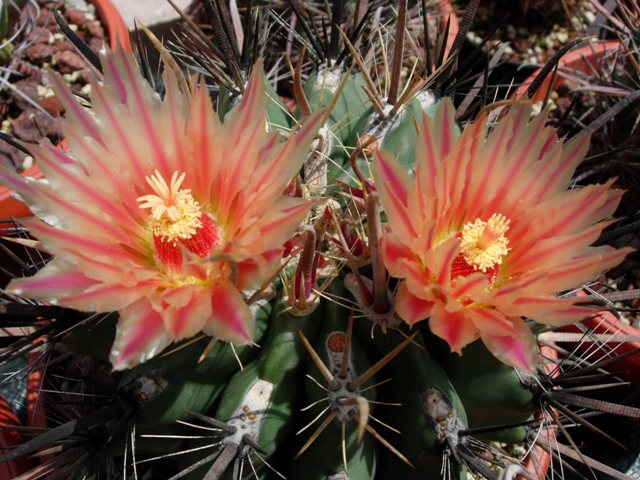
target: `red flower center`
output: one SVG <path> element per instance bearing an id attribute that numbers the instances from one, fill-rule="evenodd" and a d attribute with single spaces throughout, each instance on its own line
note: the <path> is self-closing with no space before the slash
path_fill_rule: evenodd
<path id="1" fill-rule="evenodd" d="M 137 198 L 141 203 L 140 208 L 151 210 L 150 225 L 152 232 L 154 247 L 154 259 L 161 268 L 177 273 L 182 271 L 183 248 L 203 258 L 209 255 L 211 249 L 222 242 L 222 231 L 212 218 L 193 198 L 189 189 L 180 188 L 186 175 L 174 171 L 169 185 L 158 171 L 151 176 L 145 178 L 155 193 Z"/>
<path id="2" fill-rule="evenodd" d="M 454 281 L 458 277 L 466 277 L 479 271 L 477 267 L 468 263 L 463 254 L 459 254 L 452 262 L 451 273 L 451 281 Z M 491 284 L 493 284 L 499 272 L 499 264 L 496 264 L 482 272 L 487 276 Z"/>
<path id="3" fill-rule="evenodd" d="M 456 235 L 460 240 L 460 254 L 452 261 L 451 276 L 452 281 L 459 276 L 465 277 L 479 271 L 487 275 L 492 284 L 495 280 L 504 257 L 509 251 L 507 238 L 505 234 L 508 230 L 510 221 L 503 214 L 492 214 L 486 222 L 479 218 L 466 223 Z"/>

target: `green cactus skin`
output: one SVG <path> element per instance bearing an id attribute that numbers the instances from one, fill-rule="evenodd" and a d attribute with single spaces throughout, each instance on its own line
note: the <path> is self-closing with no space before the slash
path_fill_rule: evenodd
<path id="1" fill-rule="evenodd" d="M 120 382 L 120 390 L 124 389 L 140 375 L 156 374 L 168 384 L 159 396 L 142 407 L 136 419 L 136 430 L 139 437 L 136 441 L 136 451 L 141 455 L 160 455 L 166 452 L 168 440 L 144 437 L 147 435 L 188 435 L 194 433 L 175 421 L 190 419 L 191 412 L 205 413 L 216 403 L 233 373 L 240 369 L 239 361 L 246 365 L 259 353 L 259 349 L 249 345 L 235 347 L 235 356 L 230 345 L 225 342 L 217 342 L 201 363 L 197 362 L 207 344 L 208 338 L 174 352 L 167 358 L 157 357 L 126 372 Z M 251 307 L 255 321 L 256 341 L 264 337 L 272 312 L 272 302 L 258 300 Z M 114 441 L 110 450 L 114 455 L 123 450 L 127 435 L 122 426 L 118 432 L 113 435 Z M 178 449 L 184 442 L 174 440 L 172 448 Z"/>
<path id="2" fill-rule="evenodd" d="M 354 145 L 357 140 L 357 135 L 367 123 L 372 108 L 368 99 L 363 90 L 366 84 L 361 74 L 357 73 L 350 75 L 331 112 L 328 120 L 329 126 L 333 128 L 337 140 L 344 145 Z M 328 69 L 324 68 L 309 76 L 304 88 L 304 92 L 309 104 L 314 111 L 328 107 L 334 100 L 334 94 L 342 81 L 345 74 L 339 69 Z"/>
<path id="3" fill-rule="evenodd" d="M 269 99 L 267 106 L 266 113 L 269 131 L 275 131 L 288 132 L 295 124 L 294 118 L 290 112 L 289 114 L 289 109 L 278 95 L 269 81 L 265 77 L 265 93 Z"/>
<path id="4" fill-rule="evenodd" d="M 449 354 L 441 357 L 440 361 L 461 399 L 469 416 L 469 428 L 500 425 L 521 422 L 531 418 L 535 412 L 539 408 L 531 392 L 523 386 L 514 368 L 499 361 L 488 351 L 480 340 L 464 348 L 463 355 Z M 522 442 L 526 434 L 525 427 L 517 427 L 478 435 L 480 439 L 513 443 Z M 438 339 L 431 338 L 429 343 L 442 342 Z"/>
<path id="5" fill-rule="evenodd" d="M 369 100 L 363 90 L 365 82 L 361 74 L 350 74 L 348 78 L 344 80 L 345 73 L 338 68 L 327 69 L 323 68 L 309 76 L 304 86 L 304 92 L 309 104 L 314 111 L 329 107 L 341 82 L 345 81 L 344 87 L 328 117 L 326 125 L 327 129 L 326 137 L 323 141 L 326 149 L 325 154 L 330 156 L 332 160 L 328 165 L 328 180 L 339 179 L 344 182 L 352 183 L 351 177 L 344 172 L 349 169 L 348 160 L 353 147 L 357 143 L 358 137 L 368 125 L 372 110 Z M 301 112 L 297 112 L 298 119 Z"/>
<path id="6" fill-rule="evenodd" d="M 371 435 L 365 434 L 361 442 L 358 442 L 358 432 L 356 421 L 345 423 L 345 438 L 347 462 L 347 472 L 344 471 L 341 448 L 342 434 L 342 428 L 340 423 L 333 421 L 305 452 L 301 457 L 293 461 L 292 468 L 286 476 L 290 480 L 324 480 L 329 479 L 334 475 L 344 474 L 343 480 L 366 480 L 375 478 L 378 448 L 377 442 Z"/>
<path id="7" fill-rule="evenodd" d="M 273 309 L 266 335 L 261 345 L 259 356 L 225 382 L 219 382 L 223 392 L 213 418 L 237 428 L 237 435 L 223 434 L 212 442 L 219 442 L 219 446 L 210 449 L 194 451 L 177 458 L 180 468 L 190 468 L 215 452 L 221 453 L 227 445 L 233 443 L 239 447 L 221 478 L 226 479 L 233 478 L 234 461 L 249 456 L 253 448 L 241 441 L 245 433 L 261 448 L 260 457 L 265 458 L 269 457 L 290 438 L 302 395 L 304 364 L 306 352 L 298 334 L 299 329 L 310 338 L 315 339 L 322 321 L 322 306 L 305 317 L 297 317 L 289 313 L 280 293 L 272 303 Z M 202 479 L 212 465 L 213 459 L 184 477 L 189 480 Z M 259 478 L 270 478 L 275 475 L 256 458 L 252 456 Z M 188 444 L 185 448 L 198 448 L 203 443 L 197 440 Z"/>
<path id="8" fill-rule="evenodd" d="M 437 443 L 436 434 L 431 421 L 427 415 L 421 398 L 428 388 L 437 388 L 446 396 L 463 422 L 467 422 L 466 415 L 462 403 L 449 379 L 438 363 L 424 350 L 416 345 L 424 346 L 418 335 L 414 340 L 416 344 L 410 344 L 387 365 L 384 370 L 385 376 L 393 380 L 379 387 L 381 401 L 403 404 L 401 407 L 389 407 L 379 414 L 384 421 L 402 433 L 388 438 L 389 442 L 409 459 L 416 468 L 411 468 L 396 457 L 390 454 L 380 461 L 379 470 L 380 478 L 391 478 L 395 476 L 410 479 L 438 478 L 442 465 L 442 452 Z M 391 350 L 406 338 L 397 331 L 391 330 L 385 335 L 380 331 L 376 331 L 373 339 L 370 338 L 371 329 L 367 322 L 358 322 L 356 331 L 364 347 L 368 349 L 371 355 L 380 357 Z"/>
<path id="9" fill-rule="evenodd" d="M 295 124 L 293 115 L 289 113 L 289 109 L 278 95 L 271 84 L 263 73 L 265 88 L 265 93 L 268 99 L 266 107 L 267 127 L 270 132 L 278 131 L 283 132 L 288 132 Z M 216 111 L 222 122 L 228 112 L 229 113 L 237 101 L 239 101 L 240 97 L 232 96 L 228 88 L 221 84 L 217 93 L 217 100 Z"/>
<path id="10" fill-rule="evenodd" d="M 306 351 L 297 333 L 301 329 L 311 340 L 315 338 L 322 320 L 322 309 L 318 308 L 311 314 L 305 317 L 296 317 L 287 312 L 284 302 L 279 299 L 274 308 L 274 313 L 260 354 L 256 360 L 234 375 L 226 386 L 215 414 L 215 419 L 238 426 L 239 438 L 245 431 L 262 449 L 265 456 L 271 455 L 279 446 L 283 444 L 294 428 L 294 417 L 301 398 L 302 374 Z M 222 442 L 236 442 L 229 437 Z"/>
<path id="11" fill-rule="evenodd" d="M 250 362 L 258 353 L 259 349 L 250 345 L 231 347 L 227 342 L 218 342 L 199 364 L 198 359 L 207 343 L 201 341 L 174 354 L 175 360 L 162 362 L 161 376 L 169 382 L 164 392 L 155 400 L 147 405 L 139 420 L 139 428 L 153 427 L 157 425 L 168 424 L 188 417 L 190 412 L 204 413 L 214 404 L 221 394 L 227 381 L 240 367 L 238 360 L 244 365 Z M 262 338 L 270 321 L 272 310 L 272 304 L 263 300 L 258 300 L 251 307 L 254 316 L 256 328 L 256 343 Z"/>
<path id="12" fill-rule="evenodd" d="M 377 442 L 366 432 L 361 442 L 358 442 L 357 420 L 351 418 L 345 419 L 345 447 L 348 471 L 344 473 L 344 463 L 342 453 L 342 421 L 336 417 L 305 452 L 293 462 L 288 478 L 306 480 L 316 479 L 323 480 L 331 475 L 346 473 L 349 479 L 374 478 L 376 469 Z M 348 311 L 337 304 L 327 302 L 319 336 L 314 348 L 334 376 L 339 376 L 342 360 L 342 352 L 338 350 L 347 339 L 346 334 Z M 369 368 L 370 364 L 367 354 L 356 338 L 352 336 L 350 345 L 351 359 L 346 381 L 351 381 Z M 322 390 L 309 379 L 306 383 L 307 405 L 331 397 L 327 392 Z M 377 389 L 366 386 L 376 384 L 373 376 L 353 394 L 362 396 L 370 401 L 375 400 Z M 310 361 L 307 374 L 329 388 L 314 363 Z M 300 442 L 304 442 L 320 424 L 321 419 L 300 435 Z M 310 420 L 328 405 L 326 401 L 319 404 L 317 408 L 311 411 Z M 326 292 L 335 294 L 335 286 L 341 281 L 336 279 Z M 309 465 L 314 465 L 313 471 L 309 469 Z M 374 406 L 370 403 L 370 412 Z M 328 411 L 322 418 L 326 418 Z"/>
<path id="13" fill-rule="evenodd" d="M 401 165 L 409 172 L 415 169 L 417 134 L 415 125 L 420 123 L 423 114 L 433 118 L 437 109 L 438 103 L 434 103 L 431 105 L 423 105 L 418 98 L 414 98 L 400 109 L 399 113 L 395 117 L 390 120 L 390 124 L 384 131 L 384 136 L 381 144 L 381 148 L 395 155 L 398 159 Z M 455 132 L 456 137 L 460 134 L 460 130 L 456 127 Z"/>

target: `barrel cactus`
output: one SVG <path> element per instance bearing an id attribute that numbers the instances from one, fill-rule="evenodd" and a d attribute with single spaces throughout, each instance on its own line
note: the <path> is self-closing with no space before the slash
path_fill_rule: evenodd
<path id="1" fill-rule="evenodd" d="M 15 299 L 28 298 L 50 332 L 46 352 L 72 371 L 75 358 L 110 367 L 59 385 L 61 398 L 88 383 L 99 399 L 71 412 L 71 417 L 3 455 L 4 461 L 40 452 L 42 460 L 29 479 L 45 471 L 63 478 L 299 478 L 335 479 L 466 478 L 467 470 L 489 479 L 538 476 L 507 455 L 484 456 L 490 442 L 512 445 L 551 437 L 539 415 L 544 407 L 576 403 L 545 370 L 536 337 L 547 328 L 574 324 L 595 311 L 579 297 L 565 294 L 620 263 L 630 250 L 592 245 L 610 222 L 622 194 L 609 183 L 570 188 L 573 171 L 588 152 L 587 136 L 564 140 L 546 124 L 548 109 L 535 116 L 531 105 L 490 104 L 464 125 L 457 121 L 453 101 L 432 85 L 454 65 L 441 56 L 436 70 L 424 64 L 407 77 L 406 54 L 399 46 L 386 80 L 379 80 L 362 61 L 356 24 L 347 36 L 335 21 L 326 52 L 313 41 L 304 42 L 313 52 L 297 51 L 291 74 L 296 107 L 288 108 L 267 80 L 262 60 L 237 62 L 231 57 L 209 59 L 222 84 L 196 74 L 185 77 L 170 52 L 156 42 L 164 61 L 161 94 L 145 79 L 132 54 L 121 50 L 101 54 L 88 111 L 56 77 L 51 80 L 67 112 L 63 130 L 70 147 L 66 153 L 45 144 L 28 148 L 46 175 L 46 181 L 30 181 L 2 169 L 0 179 L 19 193 L 37 217 L 19 221 L 36 240 L 20 240 L 54 256 L 36 275 L 13 280 L 6 289 Z M 215 21 L 226 23 L 225 5 L 204 2 Z M 397 20 L 402 38 L 408 2 L 400 2 Z M 244 33 L 254 31 L 249 13 Z M 223 47 L 241 48 L 228 37 Z M 17 317 L 26 310 L 7 306 Z"/>

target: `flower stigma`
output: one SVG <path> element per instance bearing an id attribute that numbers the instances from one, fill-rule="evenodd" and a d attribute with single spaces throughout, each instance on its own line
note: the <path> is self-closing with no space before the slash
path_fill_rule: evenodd
<path id="1" fill-rule="evenodd" d="M 153 175 L 147 176 L 146 181 L 155 193 L 142 196 L 137 199 L 140 209 L 150 209 L 150 226 L 153 236 L 155 256 L 156 261 L 163 267 L 176 272 L 181 271 L 182 256 L 179 243 L 183 245 L 186 249 L 202 257 L 209 255 L 211 248 L 219 244 L 221 240 L 221 231 L 214 221 L 193 197 L 190 189 L 180 188 L 187 174 L 174 171 L 169 184 L 157 169 Z"/>
<path id="2" fill-rule="evenodd" d="M 501 214 L 493 214 L 486 222 L 478 218 L 474 221 L 465 223 L 460 233 L 461 238 L 460 245 L 460 251 L 466 262 L 476 270 L 480 270 L 484 273 L 502 263 L 504 257 L 509 251 L 508 244 L 508 240 L 505 234 L 509 228 L 510 220 Z"/>
<path id="3" fill-rule="evenodd" d="M 201 217 L 202 209 L 192 196 L 189 189 L 180 189 L 186 174 L 175 171 L 172 176 L 169 186 L 160 173 L 156 170 L 154 174 L 146 177 L 147 182 L 156 194 L 140 196 L 137 200 L 141 202 L 140 209 L 151 209 L 151 215 L 152 219 L 151 226 L 154 236 L 162 237 L 164 241 L 169 241 L 175 245 L 178 240 L 191 238 L 202 226 Z"/>

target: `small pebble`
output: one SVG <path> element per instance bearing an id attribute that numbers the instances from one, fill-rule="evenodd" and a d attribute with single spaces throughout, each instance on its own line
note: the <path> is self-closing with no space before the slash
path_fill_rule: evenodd
<path id="1" fill-rule="evenodd" d="M 85 24 L 87 20 L 84 12 L 80 10 L 74 9 L 69 9 L 65 11 L 64 16 L 70 24 L 81 25 Z"/>
<path id="2" fill-rule="evenodd" d="M 84 61 L 75 51 L 65 50 L 66 51 L 57 52 L 54 56 L 54 61 L 58 66 L 59 71 L 64 74 L 73 72 L 81 69 L 85 67 L 86 63 Z"/>

